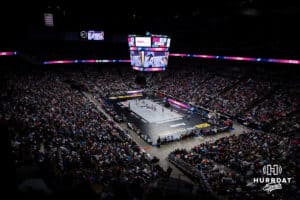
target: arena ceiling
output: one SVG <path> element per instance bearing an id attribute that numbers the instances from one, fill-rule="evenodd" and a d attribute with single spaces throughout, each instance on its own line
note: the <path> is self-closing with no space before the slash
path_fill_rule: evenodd
<path id="1" fill-rule="evenodd" d="M 108 34 L 114 34 L 121 37 L 130 33 L 145 34 L 145 32 L 167 34 L 172 37 L 174 50 L 191 51 L 197 51 L 201 52 L 205 51 L 220 52 L 232 51 L 233 53 L 241 51 L 247 54 L 270 54 L 275 56 L 280 55 L 293 57 L 300 54 L 299 48 L 300 44 L 298 22 L 300 15 L 300 9 L 294 1 L 288 0 L 279 2 L 275 1 L 247 0 L 217 0 L 201 1 L 185 5 L 182 3 L 173 5 L 170 3 L 166 6 L 161 6 L 159 3 L 151 2 L 141 4 L 139 8 L 131 5 L 138 5 L 134 2 L 126 3 L 130 6 L 116 2 L 108 6 L 106 2 L 98 1 L 90 1 L 86 2 L 80 1 L 52 0 L 36 1 L 31 4 L 27 1 L 16 7 L 14 2 L 6 8 L 3 17 L 12 19 L 4 22 L 8 27 L 5 32 L 6 37 L 2 37 L 2 42 L 9 42 L 13 43 L 31 40 L 34 31 L 41 31 L 45 34 L 51 35 L 52 33 L 72 31 L 79 31 L 83 29 L 98 29 L 103 30 Z M 54 20 L 55 28 L 44 28 L 43 13 L 50 12 L 54 14 Z"/>

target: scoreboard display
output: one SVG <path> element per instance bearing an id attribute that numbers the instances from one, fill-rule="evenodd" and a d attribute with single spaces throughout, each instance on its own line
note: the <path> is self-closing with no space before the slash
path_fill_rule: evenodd
<path id="1" fill-rule="evenodd" d="M 138 47 L 151 47 L 151 37 L 135 37 L 135 46 Z"/>
<path id="2" fill-rule="evenodd" d="M 170 38 L 158 37 L 152 37 L 152 47 L 170 47 Z"/>
<path id="3" fill-rule="evenodd" d="M 163 35 L 139 36 L 133 35 L 128 35 L 128 43 L 130 52 L 130 56 L 131 64 L 134 70 L 143 71 L 165 71 L 168 63 L 169 53 L 170 41 L 170 37 Z"/>

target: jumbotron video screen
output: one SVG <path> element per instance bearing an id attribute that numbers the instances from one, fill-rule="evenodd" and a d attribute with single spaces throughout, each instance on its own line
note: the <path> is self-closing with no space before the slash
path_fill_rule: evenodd
<path id="1" fill-rule="evenodd" d="M 168 36 L 164 35 L 139 36 L 136 35 L 128 35 L 128 43 L 130 52 L 130 56 L 131 64 L 134 70 L 143 71 L 162 71 L 166 70 L 168 63 L 170 43 L 171 39 Z"/>

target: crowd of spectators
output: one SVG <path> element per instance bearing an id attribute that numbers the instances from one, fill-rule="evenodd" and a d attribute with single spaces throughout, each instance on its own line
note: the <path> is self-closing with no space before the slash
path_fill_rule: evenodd
<path id="1" fill-rule="evenodd" d="M 141 87 L 135 83 L 135 75 L 133 71 L 111 68 L 105 68 L 98 70 L 83 70 L 79 72 L 54 73 L 50 72 L 33 72 L 29 74 L 13 74 L 6 83 L 5 87 L 1 87 L 0 121 L 7 121 L 11 126 L 11 142 L 16 164 L 21 166 L 28 162 L 41 164 L 46 163 L 55 175 L 55 182 L 70 176 L 73 181 L 86 180 L 92 183 L 112 184 L 115 180 L 126 183 L 137 182 L 142 185 L 150 182 L 160 177 L 163 172 L 159 167 L 154 167 L 150 157 L 123 131 L 116 124 L 105 117 L 90 100 L 85 97 L 82 92 L 71 87 L 65 80 L 69 79 L 80 83 L 102 106 L 106 106 L 103 102 L 109 96 L 123 95 L 127 91 L 137 89 Z M 300 128 L 299 121 L 299 91 L 297 87 L 283 86 L 279 87 L 271 81 L 241 77 L 235 78 L 186 68 L 167 71 L 160 74 L 146 74 L 147 84 L 145 90 L 157 90 L 183 101 L 233 116 L 242 116 L 247 123 L 253 123 L 261 126 L 268 125 L 270 131 L 276 135 L 255 132 L 220 139 L 212 144 L 202 144 L 195 147 L 190 151 L 182 150 L 177 150 L 173 153 L 180 159 L 203 172 L 206 181 L 214 190 L 229 195 L 251 195 L 259 189 L 252 187 L 248 187 L 247 182 L 250 177 L 261 175 L 262 166 L 273 161 L 283 166 L 284 175 L 292 176 L 295 169 L 295 163 L 293 159 L 293 153 L 295 149 L 290 143 L 290 138 L 282 137 Z M 199 132 L 192 132 L 185 137 L 195 136 Z M 201 134 L 215 133 L 213 126 L 210 132 L 202 132 Z M 224 165 L 226 169 L 217 166 Z"/>
<path id="2" fill-rule="evenodd" d="M 221 92 L 230 87 L 239 81 L 239 79 L 234 79 L 226 77 L 223 77 L 216 75 L 206 81 L 200 86 L 196 88 L 195 88 L 194 92 L 196 97 L 195 102 L 197 102 L 196 106 L 197 105 L 202 105 L 207 106 L 207 104 L 216 98 L 219 94 Z"/>
<path id="3" fill-rule="evenodd" d="M 25 163 L 36 163 L 40 165 L 44 163 L 51 169 L 56 178 L 54 181 L 59 181 L 69 177 L 75 182 L 79 180 L 84 180 L 94 183 L 109 185 L 116 181 L 129 184 L 138 182 L 141 186 L 159 177 L 162 172 L 160 168 L 153 166 L 151 162 L 151 158 L 123 131 L 98 111 L 95 105 L 82 95 L 82 93 L 72 88 L 61 80 L 60 76 L 49 72 L 44 72 L 17 76 L 7 85 L 6 92 L 2 93 L 7 95 L 5 99 L 1 98 L 2 102 L 0 108 L 1 112 L 0 119 L 6 121 L 11 125 L 11 142 L 15 159 L 16 165 L 21 167 Z"/>
<path id="4" fill-rule="evenodd" d="M 300 101 L 300 94 L 295 85 L 295 83 L 289 83 L 293 85 L 286 85 L 277 90 L 274 94 L 267 98 L 262 102 L 247 112 L 245 112 L 243 117 L 247 124 L 248 123 L 253 124 L 259 127 L 267 129 L 274 123 L 281 121 L 281 119 L 287 118 L 289 115 L 295 113 L 299 109 Z M 285 122 L 290 120 L 282 120 Z"/>
<path id="5" fill-rule="evenodd" d="M 250 125 L 255 128 L 259 128 L 268 131 L 276 124 L 281 124 L 285 127 L 289 126 L 289 129 L 283 128 L 285 132 L 288 130 L 292 131 L 299 130 L 299 125 L 295 120 L 298 116 L 294 114 L 299 112 L 299 82 L 291 81 L 288 83 L 280 84 L 280 81 L 273 81 L 269 79 L 246 77 L 240 76 L 234 77 L 218 75 L 211 73 L 205 73 L 199 70 L 185 68 L 163 73 L 153 77 L 150 81 L 149 86 L 154 90 L 156 90 L 185 102 L 208 109 L 212 111 L 216 111 L 235 118 L 240 118 L 245 125 Z M 185 80 L 180 77 L 187 77 Z M 278 131 L 271 131 L 277 134 Z"/>
<path id="6" fill-rule="evenodd" d="M 300 130 L 300 112 L 298 111 L 296 112 L 291 114 L 281 119 L 270 127 L 270 131 L 275 133 L 279 135 L 285 136 L 289 135 L 293 136 L 296 131 L 299 130 Z"/>
<path id="7" fill-rule="evenodd" d="M 232 136 L 219 139 L 212 143 L 205 143 L 195 146 L 189 151 L 182 149 L 175 150 L 172 154 L 178 159 L 187 163 L 194 168 L 198 169 L 204 176 L 204 179 L 214 192 L 215 191 L 220 195 L 224 195 L 233 198 L 247 198 L 261 197 L 267 194 L 261 190 L 261 185 L 257 184 L 253 184 L 253 178 L 258 177 L 264 177 L 263 170 L 264 165 L 275 163 L 282 166 L 282 177 L 292 177 L 293 181 L 290 185 L 284 185 L 282 191 L 276 194 L 278 199 L 282 195 L 286 197 L 289 192 L 290 197 L 297 198 L 295 195 L 297 191 L 295 181 L 297 161 L 295 159 L 296 154 L 299 149 L 296 145 L 292 145 L 290 138 L 263 133 L 253 132 L 249 132 L 238 136 Z"/>
<path id="8" fill-rule="evenodd" d="M 274 81 L 268 79 L 247 77 L 240 75 L 233 77 L 227 74 L 222 75 L 218 75 L 211 72 L 207 73 L 196 68 L 184 68 L 169 70 L 162 73 L 153 74 L 151 73 L 144 74 L 147 80 L 147 85 L 141 87 L 135 83 L 135 72 L 122 69 L 108 68 L 95 71 L 92 70 L 84 71 L 82 76 L 78 76 L 78 73 L 74 73 L 74 80 L 80 80 L 85 84 L 96 99 L 100 101 L 104 98 L 109 96 L 124 95 L 127 91 L 137 89 L 144 87 L 145 90 L 158 91 L 190 104 L 228 115 L 234 117 L 240 118 L 245 125 L 250 125 L 255 128 L 259 128 L 267 131 L 271 129 L 273 125 L 280 124 L 293 125 L 288 130 L 294 131 L 298 129 L 293 116 L 299 111 L 299 83 L 294 81 L 280 85 L 278 81 Z M 185 80 L 181 77 L 187 77 Z M 271 131 L 276 133 L 279 131 Z"/>
<path id="9" fill-rule="evenodd" d="M 272 87 L 270 82 L 266 81 L 262 81 L 256 80 L 250 78 L 248 79 L 240 82 L 240 83 L 212 101 L 208 104 L 211 109 L 216 110 L 222 113 L 225 113 L 231 116 L 235 116 L 243 112 L 247 109 L 256 101 L 263 97 L 271 91 Z"/>
<path id="10" fill-rule="evenodd" d="M 123 95 L 125 91 L 131 90 L 137 87 L 135 83 L 135 75 L 133 71 L 130 71 L 112 67 L 105 67 L 100 69 L 95 70 L 95 68 L 79 71 L 81 72 L 69 72 L 71 71 L 64 72 L 65 76 L 73 80 L 80 82 L 86 86 L 90 92 L 97 95 L 100 98 L 106 98 L 110 96 L 114 96 Z"/>
<path id="11" fill-rule="evenodd" d="M 165 72 L 162 74 L 155 74 L 158 76 L 153 76 L 150 80 L 148 84 L 151 89 L 165 93 L 175 97 L 180 100 L 189 103 L 193 103 L 191 102 L 195 101 L 199 94 L 197 94 L 196 88 L 200 86 L 203 83 L 210 77 L 210 74 L 206 73 L 202 73 L 201 71 L 194 69 L 180 69 L 173 71 L 175 70 Z M 188 77 L 186 78 L 181 78 L 183 77 Z"/>

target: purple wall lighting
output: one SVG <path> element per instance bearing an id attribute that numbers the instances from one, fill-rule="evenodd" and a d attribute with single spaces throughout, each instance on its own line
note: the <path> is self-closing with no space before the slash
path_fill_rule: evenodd
<path id="1" fill-rule="evenodd" d="M 211 55 L 197 54 L 193 54 L 175 53 L 170 53 L 169 57 L 170 56 L 181 57 L 190 57 L 207 59 L 211 59 L 228 60 L 240 61 L 255 62 L 261 62 L 272 63 L 291 64 L 300 64 L 300 60 L 284 59 L 266 58 L 245 57 L 233 56 L 223 56 Z"/>
<path id="2" fill-rule="evenodd" d="M 11 52 L 0 52 L 0 56 L 10 56 L 17 55 L 17 52 L 15 51 Z"/>
<path id="3" fill-rule="evenodd" d="M 119 60 L 116 59 L 112 60 L 105 59 L 101 60 L 93 59 L 89 59 L 85 60 L 56 60 L 48 61 L 44 61 L 43 64 L 63 64 L 80 63 L 130 63 L 130 60 L 123 59 Z"/>
<path id="4" fill-rule="evenodd" d="M 173 99 L 169 98 L 168 100 L 170 104 L 174 104 L 180 107 L 181 108 L 188 109 L 192 108 L 190 106 L 184 103 L 177 101 Z"/>
<path id="5" fill-rule="evenodd" d="M 132 91 L 127 91 L 127 94 L 133 94 L 142 93 L 144 91 L 142 90 L 134 90 Z"/>
<path id="6" fill-rule="evenodd" d="M 215 55 L 197 54 L 174 53 L 170 53 L 169 56 L 180 57 L 189 57 L 206 59 L 225 60 L 241 61 L 248 62 L 259 62 L 270 63 L 291 64 L 295 64 L 300 65 L 300 60 L 287 59 L 265 58 L 246 57 L 234 56 L 219 56 Z M 119 59 L 109 60 L 105 59 L 101 60 L 93 59 L 90 59 L 86 60 L 60 60 L 44 61 L 43 64 L 60 64 L 81 63 L 130 63 L 130 60 L 124 59 Z M 0 56 L 16 55 L 18 53 L 16 52 L 0 52 Z M 161 69 L 157 68 L 147 68 L 142 71 L 161 71 Z M 141 69 L 137 67 L 133 67 L 133 69 L 137 70 Z"/>
<path id="7" fill-rule="evenodd" d="M 293 64 L 300 65 L 300 60 L 288 59 L 266 58 L 245 57 L 235 56 L 221 56 L 215 55 L 197 54 L 175 53 L 170 53 L 169 56 L 180 57 L 189 57 L 206 59 L 225 60 L 241 61 L 250 62 L 259 62 L 272 63 L 289 64 Z M 45 61 L 41 64 L 62 64 L 83 63 L 129 63 L 132 62 L 128 59 L 101 59 L 103 60 L 95 59 L 89 59 L 83 60 L 78 59 L 74 60 L 55 60 Z M 2 51 L 4 52 L 0 52 L 0 56 L 13 56 L 18 54 L 18 52 L 16 51 Z M 161 70 L 154 68 L 150 68 L 148 69 L 143 70 L 145 71 L 161 71 Z M 165 50 L 165 48 L 153 48 L 156 50 Z M 134 69 L 139 70 L 139 68 L 135 67 L 133 67 Z"/>

